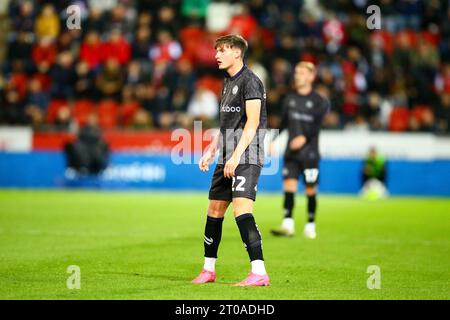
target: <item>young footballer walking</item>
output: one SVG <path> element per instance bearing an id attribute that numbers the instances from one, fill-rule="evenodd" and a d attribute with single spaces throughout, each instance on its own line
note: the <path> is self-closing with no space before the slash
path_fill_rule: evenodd
<path id="1" fill-rule="evenodd" d="M 303 175 L 307 202 L 308 221 L 304 228 L 304 235 L 310 239 L 316 238 L 316 229 L 315 220 L 317 205 L 316 197 L 319 174 L 319 134 L 323 118 L 329 108 L 329 102 L 314 91 L 313 85 L 316 75 L 316 69 L 313 63 L 303 61 L 296 65 L 294 74 L 295 92 L 286 96 L 283 102 L 283 112 L 281 130 L 288 129 L 288 144 L 285 151 L 283 168 L 284 210 L 284 217 L 281 227 L 270 231 L 277 236 L 293 236 L 295 231 L 293 215 L 295 193 L 297 192 L 299 175 Z"/>

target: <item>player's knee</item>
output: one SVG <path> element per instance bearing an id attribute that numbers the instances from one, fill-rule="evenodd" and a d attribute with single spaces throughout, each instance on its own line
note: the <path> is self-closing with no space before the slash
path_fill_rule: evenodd
<path id="1" fill-rule="evenodd" d="M 225 210 L 224 210 L 209 208 L 207 212 L 208 216 L 216 218 L 220 218 L 224 217 L 225 213 Z"/>
<path id="2" fill-rule="evenodd" d="M 285 187 L 284 190 L 284 192 L 296 193 L 297 192 L 297 188 L 295 187 Z"/>
<path id="3" fill-rule="evenodd" d="M 235 218 L 236 218 L 241 215 L 248 213 L 252 213 L 253 211 L 253 206 L 252 204 L 248 204 L 242 205 L 242 204 L 238 206 L 236 204 L 233 208 L 233 214 Z"/>
<path id="4" fill-rule="evenodd" d="M 289 192 L 296 193 L 297 191 L 298 181 L 293 179 L 286 179 L 284 182 L 283 188 L 285 192 Z"/>
<path id="5" fill-rule="evenodd" d="M 308 196 L 312 196 L 316 195 L 317 191 L 317 189 L 315 185 L 311 185 L 313 186 L 306 186 L 305 191 L 306 195 Z"/>
<path id="6" fill-rule="evenodd" d="M 226 210 L 227 209 L 222 207 L 224 206 L 214 205 L 210 205 L 208 208 L 207 212 L 208 216 L 216 218 L 220 218 L 224 217 Z"/>

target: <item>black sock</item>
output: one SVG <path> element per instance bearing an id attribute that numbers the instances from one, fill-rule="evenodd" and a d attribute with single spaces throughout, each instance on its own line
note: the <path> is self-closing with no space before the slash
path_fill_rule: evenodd
<path id="1" fill-rule="evenodd" d="M 207 216 L 207 219 L 205 228 L 204 241 L 204 245 L 205 257 L 213 258 L 217 258 L 217 254 L 219 245 L 221 240 L 222 232 L 222 226 L 224 218 L 218 218 Z"/>
<path id="2" fill-rule="evenodd" d="M 317 206 L 316 199 L 316 195 L 311 195 L 313 196 L 307 196 L 308 202 L 308 222 L 313 222 L 315 221 L 316 207 Z"/>
<path id="3" fill-rule="evenodd" d="M 262 245 L 262 239 L 254 218 L 251 213 L 247 213 L 237 217 L 236 220 L 241 236 L 242 240 L 245 245 L 249 255 L 250 261 L 259 260 L 263 260 Z"/>
<path id="4" fill-rule="evenodd" d="M 284 195 L 284 212 L 285 218 L 292 218 L 293 211 L 294 205 L 294 193 L 290 192 L 285 192 Z"/>

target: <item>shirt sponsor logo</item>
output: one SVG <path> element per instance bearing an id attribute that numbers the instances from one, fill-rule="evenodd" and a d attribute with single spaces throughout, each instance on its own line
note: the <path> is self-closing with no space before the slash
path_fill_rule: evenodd
<path id="1" fill-rule="evenodd" d="M 221 112 L 241 112 L 241 107 L 239 106 L 235 107 L 231 107 L 227 105 L 221 107 Z"/>
<path id="2" fill-rule="evenodd" d="M 313 116 L 306 114 L 295 112 L 293 113 L 292 114 L 292 118 L 296 120 L 300 120 L 308 122 L 312 122 L 313 120 Z"/>

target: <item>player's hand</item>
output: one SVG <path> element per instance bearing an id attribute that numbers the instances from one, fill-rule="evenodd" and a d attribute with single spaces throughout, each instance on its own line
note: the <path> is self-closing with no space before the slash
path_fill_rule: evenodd
<path id="1" fill-rule="evenodd" d="M 277 154 L 277 148 L 275 144 L 276 143 L 271 143 L 269 147 L 268 155 L 271 156 L 273 156 Z"/>
<path id="2" fill-rule="evenodd" d="M 213 157 L 212 156 L 211 152 L 207 151 L 201 158 L 199 161 L 199 167 L 202 172 L 205 172 L 209 170 L 209 166 Z"/>
<path id="3" fill-rule="evenodd" d="M 289 147 L 291 150 L 295 151 L 301 149 L 306 142 L 306 137 L 302 135 L 296 137 L 290 142 Z"/>
<path id="4" fill-rule="evenodd" d="M 234 155 L 226 162 L 224 169 L 224 176 L 227 178 L 231 178 L 235 176 L 235 170 L 239 163 L 239 159 Z"/>

